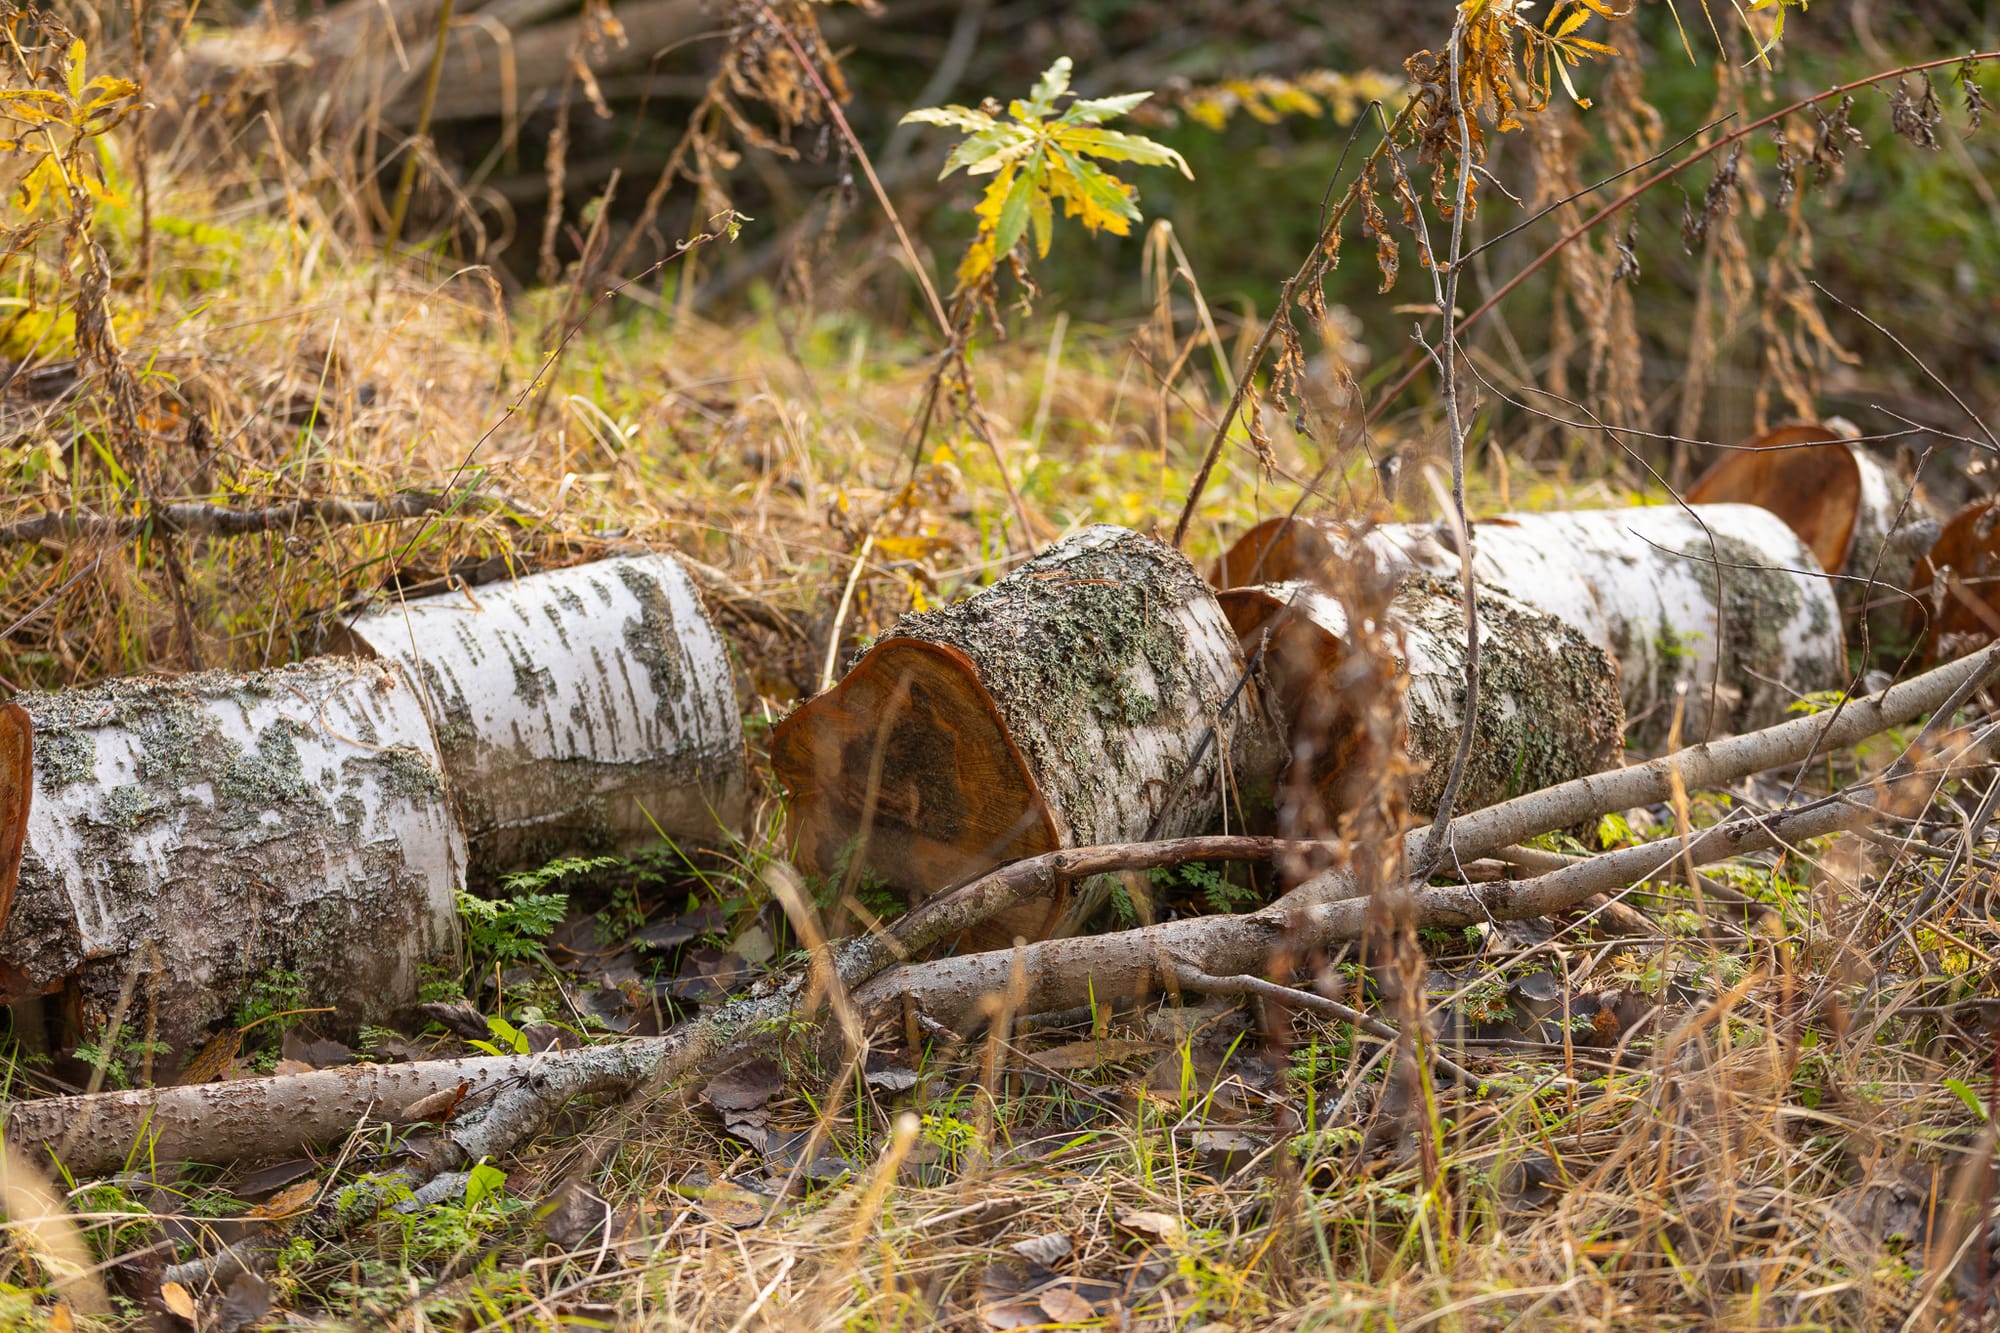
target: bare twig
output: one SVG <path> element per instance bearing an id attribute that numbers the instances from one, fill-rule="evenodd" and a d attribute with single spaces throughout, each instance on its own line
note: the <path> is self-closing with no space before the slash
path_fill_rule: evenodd
<path id="1" fill-rule="evenodd" d="M 53 1152 L 73 1174 L 86 1175 L 118 1166 L 142 1143 L 159 1160 L 264 1159 L 348 1132 L 363 1114 L 396 1122 L 426 1096 L 468 1085 L 467 1106 L 447 1127 L 437 1148 L 406 1184 L 506 1152 L 535 1134 L 565 1105 L 580 1097 L 670 1081 L 790 1012 L 804 990 L 796 979 L 766 996 L 736 1001 L 658 1038 L 535 1055 L 351 1067 L 263 1079 L 17 1102 L 6 1110 L 5 1137 L 14 1146 Z M 1316 844 L 1257 837 L 1221 836 L 1063 850 L 1009 864 L 929 901 L 883 933 L 844 941 L 831 949 L 837 980 L 851 990 L 898 960 L 971 928 L 1029 897 L 1052 892 L 1057 882 L 1099 874 L 1212 861 L 1270 862 L 1282 855 L 1321 851 Z"/>
<path id="2" fill-rule="evenodd" d="M 1373 168 L 1391 151 L 1394 135 L 1407 125 L 1424 98 L 1412 95 L 1362 167 L 1355 180 L 1322 225 L 1312 250 L 1300 268 L 1281 286 L 1276 313 L 1261 332 L 1237 378 L 1235 389 L 1217 424 L 1176 523 L 1172 540 L 1176 548 L 1182 544 L 1209 478 L 1225 444 L 1230 429 L 1254 385 L 1256 375 L 1287 312 L 1302 285 L 1320 271 L 1319 256 L 1366 188 Z"/>
<path id="3" fill-rule="evenodd" d="M 407 492 L 382 499 L 316 498 L 256 508 L 243 508 L 207 503 L 165 503 L 149 506 L 144 513 L 120 516 L 98 514 L 84 510 L 62 510 L 0 525 L 0 543 L 32 543 L 53 540 L 84 541 L 127 540 L 148 530 L 214 537 L 247 535 L 294 527 L 302 523 L 342 526 L 395 521 L 449 512 L 466 507 L 509 508 L 505 501 L 469 492 Z"/>

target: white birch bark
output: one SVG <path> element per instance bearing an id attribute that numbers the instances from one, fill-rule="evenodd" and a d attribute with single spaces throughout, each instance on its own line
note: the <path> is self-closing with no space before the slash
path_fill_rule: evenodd
<path id="1" fill-rule="evenodd" d="M 457 947 L 456 891 L 463 886 L 465 848 L 446 797 L 432 733 L 408 681 L 383 665 L 324 658 L 267 672 L 123 680 L 84 689 L 16 698 L 33 720 L 34 787 L 15 902 L 0 941 L 0 972 L 9 1000 L 66 989 L 85 1038 L 103 1025 L 131 986 L 125 1023 L 185 1051 L 262 980 L 296 985 L 297 1004 L 336 1006 L 340 1026 L 383 1020 L 415 997 L 424 963 L 450 961 Z"/>
<path id="2" fill-rule="evenodd" d="M 1624 722 L 1615 669 L 1603 650 L 1575 627 L 1489 588 L 1479 590 L 1482 686 L 1475 741 L 1458 807 L 1470 810 L 1610 767 L 1619 759 Z M 1340 736 L 1309 734 L 1346 724 L 1334 685 L 1350 620 L 1340 601 L 1301 582 L 1224 591 L 1219 597 L 1248 654 L 1270 628 L 1272 671 L 1290 714 L 1289 754 L 1309 766 L 1315 789 L 1338 782 L 1338 760 L 1350 750 Z M 1426 814 L 1435 808 L 1456 749 L 1465 702 L 1465 644 L 1462 605 L 1457 587 L 1437 579 L 1409 579 L 1389 607 L 1389 626 L 1400 644 L 1409 753 L 1423 767 L 1409 789 L 1409 807 Z"/>
<path id="3" fill-rule="evenodd" d="M 1666 739 L 1679 685 L 1687 686 L 1686 738 L 1748 730 L 1782 720 L 1790 704 L 1807 693 L 1841 687 L 1847 679 L 1839 610 L 1828 580 L 1809 547 L 1777 515 L 1755 505 L 1721 504 L 1507 515 L 1474 524 L 1475 578 L 1575 627 L 1618 663 L 1629 735 L 1647 745 Z M 1301 520 L 1307 525 L 1297 538 L 1260 524 L 1223 559 L 1224 576 L 1257 562 L 1246 548 L 1268 544 L 1260 563 L 1277 577 L 1308 577 L 1350 544 L 1336 524 Z M 1392 565 L 1455 579 L 1459 558 L 1431 525 L 1385 525 L 1368 533 L 1368 545 Z"/>
<path id="4" fill-rule="evenodd" d="M 665 836 L 711 842 L 740 823 L 747 797 L 744 749 L 728 652 L 686 571 L 668 554 L 617 558 L 382 607 L 356 618 L 347 631 L 357 649 L 396 662 L 410 675 L 436 730 L 447 776 L 464 818 L 476 871 L 488 874 L 566 852 L 626 849 Z"/>
<path id="5" fill-rule="evenodd" d="M 1920 497 L 1858 441 L 1859 429 L 1838 416 L 1818 423 L 1791 423 L 1771 429 L 1743 448 L 1729 452 L 1690 486 L 1687 497 L 1694 503 L 1748 503 L 1768 509 L 1782 517 L 1815 552 L 1824 568 L 1840 576 L 1835 585 L 1836 598 L 1851 622 L 1865 615 L 1875 647 L 1898 650 L 1909 600 L 1899 594 L 1908 587 L 1916 564 L 1939 537 L 1939 521 Z"/>

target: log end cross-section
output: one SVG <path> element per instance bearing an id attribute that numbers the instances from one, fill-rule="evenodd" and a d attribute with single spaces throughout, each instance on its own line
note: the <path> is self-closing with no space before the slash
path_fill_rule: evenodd
<path id="1" fill-rule="evenodd" d="M 1790 423 L 1765 432 L 1743 448 L 1731 451 L 1694 481 L 1685 498 L 1689 504 L 1748 503 L 1770 510 L 1783 520 L 1813 552 L 1823 570 L 1839 573 L 1847 562 L 1864 496 L 1862 468 L 1847 436 L 1833 426 L 1814 423 Z"/>
<path id="2" fill-rule="evenodd" d="M 1243 679 L 1242 653 L 1212 593 L 1178 551 L 1115 526 L 1098 526 L 1063 540 L 999 583 L 954 606 L 906 618 L 856 662 L 842 682 L 794 712 L 773 734 L 773 768 L 791 796 L 790 831 L 801 869 L 819 875 L 868 873 L 913 897 L 926 897 L 1009 859 L 1061 847 L 1188 835 L 1220 817 L 1230 789 L 1252 800 L 1269 779 L 1259 768 L 1273 756 L 1262 699 L 1251 686 L 1225 714 L 1222 705 Z M 1057 905 L 1039 901 L 1007 917 L 991 935 L 1040 937 L 1052 924 Z"/>

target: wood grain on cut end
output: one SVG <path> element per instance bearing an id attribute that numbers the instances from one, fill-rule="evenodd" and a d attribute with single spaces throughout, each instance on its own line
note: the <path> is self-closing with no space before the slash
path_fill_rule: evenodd
<path id="1" fill-rule="evenodd" d="M 1908 586 L 1913 598 L 1905 613 L 1905 624 L 1912 637 L 1922 634 L 1927 664 L 1953 659 L 2000 636 L 2000 501 L 1978 500 L 1962 508 L 1945 525 L 1932 550 L 1915 564 Z"/>
<path id="2" fill-rule="evenodd" d="M 1299 580 L 1319 580 L 1337 557 L 1339 549 L 1321 524 L 1313 520 L 1281 517 L 1264 520 L 1247 531 L 1219 559 L 1210 580 L 1218 590 Z"/>
<path id="3" fill-rule="evenodd" d="M 0 704 L 0 931 L 4 929 L 12 908 L 25 841 L 33 787 L 33 726 L 28 712 L 16 703 Z"/>
<path id="4" fill-rule="evenodd" d="M 772 734 L 773 771 L 790 794 L 789 834 L 798 866 L 810 874 L 829 875 L 857 863 L 912 900 L 927 897 L 1007 860 L 1040 854 L 1060 845 L 1043 801 L 972 661 L 956 648 L 915 639 L 893 637 L 870 650 L 839 683 L 793 712 Z"/>
<path id="5" fill-rule="evenodd" d="M 1794 422 L 1763 433 L 1743 448 L 1727 454 L 1693 483 L 1684 497 L 1689 504 L 1751 503 L 1777 514 L 1815 554 L 1823 570 L 1838 573 L 1844 568 L 1853 542 L 1863 499 L 1861 468 L 1845 436 L 1827 425 Z"/>

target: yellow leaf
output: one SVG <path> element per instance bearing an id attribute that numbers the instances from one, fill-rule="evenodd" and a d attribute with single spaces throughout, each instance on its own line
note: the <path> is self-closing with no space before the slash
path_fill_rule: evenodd
<path id="1" fill-rule="evenodd" d="M 85 42 L 81 39 L 76 39 L 72 44 L 69 51 L 69 66 L 67 79 L 70 98 L 73 103 L 81 101 L 84 84 L 87 50 Z"/>
<path id="2" fill-rule="evenodd" d="M 160 1288 L 161 1303 L 174 1315 L 191 1323 L 197 1320 L 197 1310 L 194 1300 L 186 1287 L 177 1282 L 168 1281 Z"/>
<path id="3" fill-rule="evenodd" d="M 42 124 L 59 123 L 66 119 L 67 105 L 59 94 L 43 90 L 26 89 L 0 92 L 0 113 L 29 124 Z"/>

